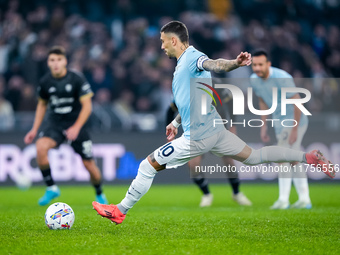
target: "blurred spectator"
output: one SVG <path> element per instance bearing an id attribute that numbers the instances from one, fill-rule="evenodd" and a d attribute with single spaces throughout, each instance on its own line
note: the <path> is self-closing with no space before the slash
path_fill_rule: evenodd
<path id="1" fill-rule="evenodd" d="M 17 111 L 23 109 L 19 102 L 19 98 L 25 98 L 26 107 L 32 103 L 31 87 L 23 84 L 31 84 L 35 87 L 41 77 L 47 70 L 46 63 L 47 51 L 52 45 L 59 44 L 65 47 L 68 55 L 69 67 L 86 74 L 96 95 L 93 99 L 106 105 L 108 101 L 134 112 L 162 112 L 167 102 L 166 97 L 172 97 L 169 88 L 176 61 L 168 58 L 160 49 L 159 30 L 164 24 L 174 19 L 182 20 L 189 29 L 191 44 L 212 58 L 235 58 L 240 51 L 251 51 L 258 47 L 265 48 L 271 53 L 273 65 L 280 67 L 297 77 L 340 77 L 340 18 L 339 20 L 340 5 L 339 1 L 313 1 L 307 0 L 295 1 L 223 0 L 175 1 L 155 0 L 136 1 L 126 0 L 111 1 L 101 0 L 82 1 L 78 0 L 53 2 L 45 0 L 32 1 L 2 0 L 1 5 L 0 30 L 0 71 L 8 84 L 3 93 Z M 330 99 L 330 95 L 339 90 L 326 88 L 322 82 L 316 81 L 312 84 L 305 84 L 306 88 L 311 89 L 312 95 L 325 95 L 323 99 L 315 99 L 314 111 L 334 111 L 339 100 Z M 244 68 L 226 74 L 228 78 L 249 77 L 250 69 Z M 129 101 L 129 107 L 123 106 L 125 101 Z"/>
<path id="2" fill-rule="evenodd" d="M 10 51 L 10 46 L 7 44 L 6 43 L 4 39 L 0 37 L 0 74 L 6 73 L 4 72 L 7 71 L 8 67 L 8 58 Z"/>
<path id="3" fill-rule="evenodd" d="M 121 94 L 118 100 L 114 101 L 112 109 L 122 123 L 123 130 L 131 130 L 133 124 L 132 117 L 132 116 L 134 112 L 132 104 L 135 99 L 133 94 L 130 90 L 124 89 L 121 93 Z"/>
<path id="4" fill-rule="evenodd" d="M 20 60 L 25 59 L 31 49 L 32 44 L 34 44 L 37 40 L 37 34 L 33 32 L 28 28 L 25 28 L 20 36 L 19 50 Z"/>
<path id="5" fill-rule="evenodd" d="M 3 77 L 1 75 L 0 78 L 0 131 L 6 131 L 11 129 L 14 125 L 14 112 L 11 103 L 5 99 L 3 95 L 5 87 L 5 81 Z"/>
<path id="6" fill-rule="evenodd" d="M 65 15 L 64 12 L 63 8 L 59 7 L 57 7 L 53 9 L 50 20 L 49 19 L 50 30 L 52 34 L 59 34 L 64 28 Z"/>
<path id="7" fill-rule="evenodd" d="M 104 88 L 100 88 L 95 95 L 95 98 L 94 98 L 97 103 L 104 106 L 108 106 L 110 104 L 111 100 L 111 94 L 109 90 L 110 89 Z"/>
<path id="8" fill-rule="evenodd" d="M 340 77 L 340 50 L 334 50 L 330 52 L 330 54 L 326 60 L 327 65 L 328 65 L 331 72 L 335 77 Z"/>
<path id="9" fill-rule="evenodd" d="M 20 101 L 21 99 L 21 95 L 23 88 L 24 84 L 24 80 L 19 76 L 15 76 L 11 77 L 8 83 L 8 87 L 5 97 L 11 104 L 14 110 L 17 111 L 19 108 Z"/>
<path id="10" fill-rule="evenodd" d="M 35 111 L 37 103 L 37 99 L 35 93 L 35 88 L 30 84 L 25 84 L 22 89 L 21 98 L 18 107 L 17 111 Z"/>
<path id="11" fill-rule="evenodd" d="M 32 84 L 38 84 L 40 78 L 44 75 L 47 70 L 47 53 L 48 49 L 45 45 L 41 44 L 35 44 L 30 52 L 30 53 L 24 60 L 24 62 L 22 66 L 22 74 L 23 72 L 25 79 L 26 77 L 26 81 Z"/>
<path id="12" fill-rule="evenodd" d="M 164 113 L 166 112 L 173 100 L 172 89 L 172 81 L 171 76 L 163 76 L 160 82 L 160 88 L 151 95 L 150 95 L 156 103 L 157 105 L 158 113 L 158 117 L 159 119 L 164 118 Z"/>
<path id="13" fill-rule="evenodd" d="M 37 32 L 47 27 L 48 25 L 49 17 L 47 8 L 43 5 L 39 5 L 35 10 L 33 10 L 27 14 L 27 19 L 32 27 L 33 31 Z"/>
<path id="14" fill-rule="evenodd" d="M 312 77 L 314 78 L 313 81 L 313 87 L 312 91 L 317 94 L 320 94 L 322 90 L 323 78 L 326 78 L 327 76 L 322 64 L 318 61 L 315 61 L 312 65 Z"/>
<path id="15" fill-rule="evenodd" d="M 325 53 L 326 43 L 326 29 L 323 25 L 319 24 L 315 27 L 314 31 L 313 42 L 313 48 L 315 52 L 319 57 L 320 58 L 322 58 L 324 53 Z"/>
<path id="16" fill-rule="evenodd" d="M 93 92 L 96 93 L 100 90 L 102 89 L 106 89 L 106 91 L 109 95 L 109 98 L 111 98 L 111 91 L 113 87 L 113 83 L 110 75 L 106 70 L 104 66 L 100 65 L 97 65 L 93 67 L 89 75 L 88 80 L 91 85 Z"/>

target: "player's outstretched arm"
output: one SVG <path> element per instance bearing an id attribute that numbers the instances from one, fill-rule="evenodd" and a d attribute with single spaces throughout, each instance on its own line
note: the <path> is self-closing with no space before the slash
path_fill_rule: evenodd
<path id="1" fill-rule="evenodd" d="M 251 54 L 247 52 L 241 52 L 237 57 L 236 59 L 232 60 L 228 60 L 220 58 L 215 60 L 209 59 L 203 62 L 203 68 L 208 71 L 213 71 L 218 73 L 223 72 L 229 72 L 239 67 L 244 66 L 249 66 L 251 63 Z"/>
<path id="2" fill-rule="evenodd" d="M 34 122 L 32 129 L 27 133 L 24 139 L 24 141 L 27 145 L 28 144 L 32 143 L 44 118 L 47 108 L 47 101 L 43 100 L 44 99 L 39 99 L 36 110 Z"/>
<path id="3" fill-rule="evenodd" d="M 180 126 L 181 122 L 181 116 L 178 114 L 174 120 L 166 127 L 166 132 L 167 140 L 170 141 L 174 140 L 178 132 L 178 127 Z"/>

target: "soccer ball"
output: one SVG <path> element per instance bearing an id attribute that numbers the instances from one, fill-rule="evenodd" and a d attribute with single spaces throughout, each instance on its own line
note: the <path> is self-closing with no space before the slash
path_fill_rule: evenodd
<path id="1" fill-rule="evenodd" d="M 68 205 L 66 203 L 58 202 L 53 204 L 48 207 L 45 213 L 45 223 L 49 229 L 70 229 L 72 226 L 75 220 L 75 215 L 72 208 Z"/>

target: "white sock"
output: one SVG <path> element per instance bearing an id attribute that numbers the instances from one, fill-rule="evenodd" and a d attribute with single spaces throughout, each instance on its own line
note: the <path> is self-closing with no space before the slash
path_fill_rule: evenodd
<path id="1" fill-rule="evenodd" d="M 146 194 L 150 187 L 157 172 L 152 166 L 149 162 L 148 159 L 144 159 L 141 163 L 139 167 L 138 172 L 136 177 L 132 182 L 128 190 L 124 199 L 117 205 L 119 210 L 124 214 L 126 214 L 130 208 L 131 209 L 134 205 L 134 204 L 138 202 L 143 195 Z"/>
<path id="2" fill-rule="evenodd" d="M 47 190 L 51 190 L 55 192 L 59 191 L 58 190 L 58 186 L 55 184 L 51 186 L 49 186 L 48 185 Z"/>
<path id="3" fill-rule="evenodd" d="M 304 201 L 310 203 L 309 188 L 308 183 L 308 179 L 306 174 L 303 170 L 302 172 L 298 172 L 295 176 L 294 175 L 293 182 L 299 198 L 299 201 Z M 301 169 L 298 166 L 297 164 L 297 169 Z"/>
<path id="4" fill-rule="evenodd" d="M 305 153 L 301 151 L 291 149 L 277 146 L 267 146 L 257 150 L 253 149 L 252 148 L 252 152 L 250 155 L 243 163 L 249 165 L 255 165 L 263 163 L 274 162 L 278 163 L 285 162 L 304 162 L 305 160 Z"/>
<path id="5" fill-rule="evenodd" d="M 279 183 L 279 200 L 285 202 L 289 202 L 289 198 L 291 189 L 292 178 L 291 177 L 291 172 L 281 171 L 283 172 L 279 172 L 278 185 Z M 282 169 L 289 169 L 290 165 L 290 163 L 284 163 L 280 165 L 282 165 Z"/>
<path id="6" fill-rule="evenodd" d="M 279 188 L 279 200 L 285 202 L 289 202 L 289 197 L 291 189 L 291 183 L 292 179 L 290 178 L 278 178 Z"/>

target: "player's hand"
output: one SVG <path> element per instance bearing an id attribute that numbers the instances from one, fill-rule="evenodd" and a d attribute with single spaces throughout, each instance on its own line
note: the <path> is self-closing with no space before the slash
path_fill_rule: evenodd
<path id="1" fill-rule="evenodd" d="M 238 65 L 241 66 L 247 66 L 251 65 L 252 61 L 251 54 L 247 52 L 242 52 L 237 56 L 236 60 Z"/>
<path id="2" fill-rule="evenodd" d="M 171 122 L 166 128 L 166 132 L 167 140 L 170 141 L 174 140 L 174 139 L 176 136 L 178 132 L 178 128 L 175 128 Z"/>
<path id="3" fill-rule="evenodd" d="M 270 137 L 267 133 L 267 127 L 263 126 L 262 125 L 261 132 L 261 139 L 263 143 L 267 143 L 270 142 Z"/>
<path id="4" fill-rule="evenodd" d="M 295 128 L 293 128 L 290 134 L 289 139 L 289 144 L 292 145 L 296 142 L 298 134 L 297 133 L 297 129 Z"/>
<path id="5" fill-rule="evenodd" d="M 73 141 L 76 140 L 79 134 L 80 130 L 79 128 L 75 126 L 72 126 L 66 130 L 65 133 L 67 140 Z"/>
<path id="6" fill-rule="evenodd" d="M 32 130 L 30 130 L 26 135 L 24 138 L 25 145 L 26 144 L 31 144 L 36 136 L 37 132 L 38 131 Z"/>

